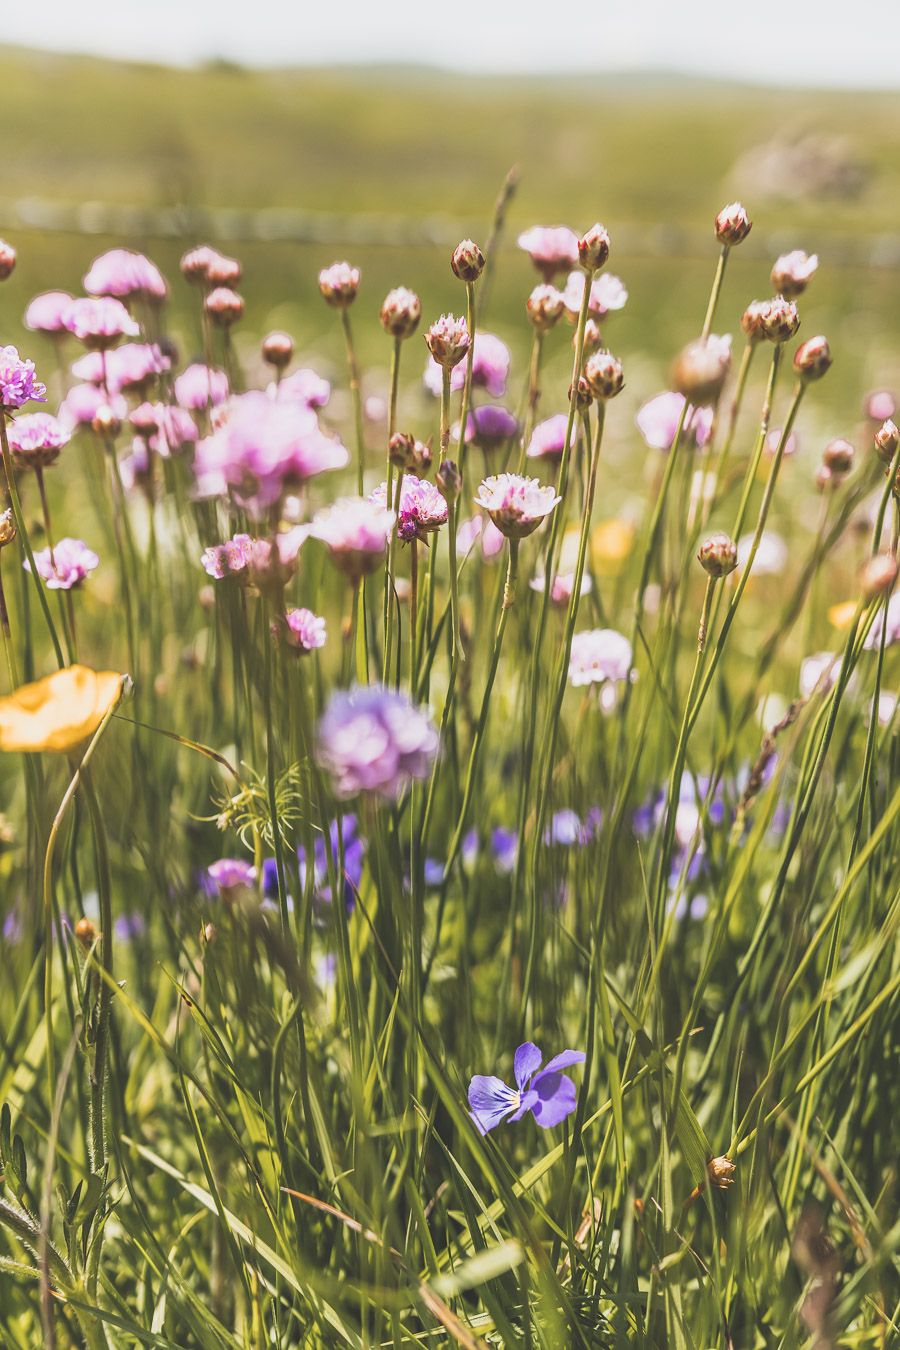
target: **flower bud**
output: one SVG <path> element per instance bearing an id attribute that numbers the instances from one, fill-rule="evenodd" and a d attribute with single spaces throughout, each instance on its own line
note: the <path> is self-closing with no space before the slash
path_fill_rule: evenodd
<path id="1" fill-rule="evenodd" d="M 427 345 L 435 362 L 448 370 L 458 364 L 467 354 L 471 341 L 465 318 L 449 315 L 442 316 L 430 326 L 424 336 Z"/>
<path id="2" fill-rule="evenodd" d="M 262 353 L 264 361 L 278 370 L 284 369 L 292 359 L 294 347 L 293 340 L 289 334 L 280 331 L 276 331 L 268 334 L 263 341 L 262 348 Z"/>
<path id="3" fill-rule="evenodd" d="M 860 583 L 863 596 L 866 601 L 887 595 L 891 592 L 898 574 L 898 561 L 891 554 L 880 553 L 872 556 L 864 564 L 860 573 Z"/>
<path id="4" fill-rule="evenodd" d="M 390 291 L 385 298 L 380 311 L 380 319 L 382 326 L 387 333 L 396 338 L 403 339 L 410 337 L 418 325 L 421 315 L 421 303 L 417 294 L 405 287 L 398 287 Z"/>
<path id="5" fill-rule="evenodd" d="M 823 465 L 828 468 L 831 473 L 839 477 L 843 477 L 850 472 L 855 458 L 855 450 L 853 445 L 848 441 L 842 438 L 837 438 L 828 443 L 823 452 Z"/>
<path id="6" fill-rule="evenodd" d="M 793 362 L 795 370 L 801 379 L 805 381 L 818 380 L 825 374 L 832 364 L 832 357 L 827 339 L 820 334 L 804 342 L 796 351 Z"/>
<path id="7" fill-rule="evenodd" d="M 0 281 L 8 279 L 15 268 L 17 256 L 16 251 L 10 244 L 3 240 L 0 240 Z"/>
<path id="8" fill-rule="evenodd" d="M 765 319 L 769 302 L 767 301 L 754 300 L 746 308 L 741 318 L 741 327 L 750 342 L 759 342 L 764 340 L 766 336 L 765 329 Z"/>
<path id="9" fill-rule="evenodd" d="M 562 292 L 552 285 L 542 284 L 534 288 L 526 303 L 526 309 L 529 320 L 539 332 L 546 332 L 553 328 L 564 312 L 565 302 Z"/>
<path id="10" fill-rule="evenodd" d="M 205 244 L 185 252 L 180 263 L 180 270 L 187 281 L 191 283 L 206 283 L 208 279 L 208 271 L 210 263 L 215 251 Z"/>
<path id="11" fill-rule="evenodd" d="M 451 257 L 451 268 L 455 276 L 462 281 L 469 283 L 476 281 L 480 276 L 485 266 L 485 259 L 481 250 L 475 242 L 470 239 L 465 239 L 458 244 Z"/>
<path id="12" fill-rule="evenodd" d="M 710 1160 L 707 1165 L 707 1172 L 710 1182 L 719 1189 L 726 1189 L 732 1185 L 736 1168 L 736 1164 L 725 1154 Z"/>
<path id="13" fill-rule="evenodd" d="M 395 432 L 390 439 L 388 449 L 390 461 L 395 467 L 405 472 L 412 467 L 415 447 L 415 438 L 411 433 Z"/>
<path id="14" fill-rule="evenodd" d="M 892 462 L 900 443 L 900 432 L 893 420 L 889 418 L 877 430 L 874 437 L 874 442 L 879 459 L 885 464 L 889 466 Z"/>
<path id="15" fill-rule="evenodd" d="M 620 393 L 624 385 L 623 372 L 621 363 L 610 351 L 600 350 L 590 356 L 585 365 L 584 376 L 593 397 L 599 401 L 607 401 Z"/>
<path id="16" fill-rule="evenodd" d="M 599 270 L 607 261 L 610 249 L 610 239 L 607 230 L 600 223 L 595 223 L 577 242 L 579 262 L 582 268 L 589 273 Z"/>
<path id="17" fill-rule="evenodd" d="M 676 360 L 672 374 L 673 386 L 693 407 L 710 406 L 718 400 L 730 368 L 730 343 L 726 339 L 711 336 L 706 339 L 695 340 L 684 347 Z"/>
<path id="18" fill-rule="evenodd" d="M 86 949 L 92 948 L 99 935 L 95 925 L 88 917 L 82 917 L 77 922 L 74 930 L 75 936 L 79 943 Z"/>
<path id="19" fill-rule="evenodd" d="M 97 409 L 91 424 L 93 431 L 98 435 L 105 438 L 115 438 L 120 434 L 122 424 L 121 420 L 109 405 L 104 404 Z"/>
<path id="20" fill-rule="evenodd" d="M 734 202 L 722 208 L 715 219 L 715 231 L 718 241 L 726 246 L 734 246 L 741 243 L 748 235 L 752 227 L 752 223 L 744 206 L 739 202 Z"/>
<path id="21" fill-rule="evenodd" d="M 737 565 L 737 547 L 734 541 L 727 533 L 717 532 L 707 538 L 701 545 L 697 556 L 702 566 L 711 578 L 722 578 L 731 573 Z"/>
<path id="22" fill-rule="evenodd" d="M 347 308 L 356 298 L 360 283 L 360 271 L 345 261 L 335 263 L 319 272 L 318 282 L 320 291 L 326 303 L 332 307 L 342 309 Z"/>
<path id="23" fill-rule="evenodd" d="M 217 936 L 217 927 L 212 923 L 208 922 L 201 928 L 201 941 L 207 945 L 213 944 Z"/>
<path id="24" fill-rule="evenodd" d="M 824 493 L 836 489 L 840 483 L 840 476 L 835 473 L 824 461 L 817 469 L 815 477 L 815 486 L 820 493 Z"/>
<path id="25" fill-rule="evenodd" d="M 818 255 L 808 255 L 801 250 L 795 250 L 778 258 L 772 268 L 771 277 L 774 290 L 786 298 L 791 299 L 803 293 L 818 268 Z"/>
<path id="26" fill-rule="evenodd" d="M 213 323 L 220 327 L 228 328 L 242 317 L 244 309 L 244 301 L 238 293 L 225 286 L 219 286 L 209 292 L 204 301 L 204 308 Z"/>
<path id="27" fill-rule="evenodd" d="M 219 253 L 214 249 L 207 263 L 206 274 L 206 281 L 212 287 L 222 286 L 232 288 L 240 282 L 242 275 L 242 265 L 238 260 Z"/>
<path id="28" fill-rule="evenodd" d="M 438 468 L 435 479 L 438 490 L 447 502 L 451 504 L 457 500 L 462 490 L 462 475 L 457 465 L 453 460 L 445 459 Z"/>
<path id="29" fill-rule="evenodd" d="M 568 396 L 569 400 L 574 402 L 576 411 L 584 412 L 589 409 L 593 401 L 593 395 L 586 378 L 583 374 L 578 380 L 576 385 L 569 385 Z"/>
<path id="30" fill-rule="evenodd" d="M 0 514 L 0 548 L 2 548 L 15 540 L 17 533 L 17 529 L 14 516 L 12 510 L 8 508 Z"/>
<path id="31" fill-rule="evenodd" d="M 433 460 L 431 446 L 427 442 L 415 441 L 412 456 L 411 468 L 418 477 L 425 478 L 430 471 Z"/>
<path id="32" fill-rule="evenodd" d="M 599 325 L 595 319 L 589 317 L 585 324 L 583 350 L 583 355 L 588 356 L 601 349 L 603 342 L 602 334 Z M 577 329 L 573 337 L 573 348 L 577 348 Z"/>
<path id="33" fill-rule="evenodd" d="M 773 343 L 778 344 L 788 341 L 796 332 L 800 325 L 800 316 L 795 303 L 780 296 L 775 296 L 765 304 L 762 320 L 763 333 L 766 339 Z"/>

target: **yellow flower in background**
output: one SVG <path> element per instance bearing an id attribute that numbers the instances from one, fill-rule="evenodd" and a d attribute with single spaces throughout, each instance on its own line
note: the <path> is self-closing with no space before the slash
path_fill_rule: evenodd
<path id="1" fill-rule="evenodd" d="M 0 750 L 33 752 L 48 751 L 65 753 L 83 743 L 95 732 L 106 715 L 118 700 L 122 687 L 123 676 L 115 672 L 97 672 L 77 664 L 63 669 L 41 680 L 22 686 L 0 701 Z"/>
<path id="2" fill-rule="evenodd" d="M 841 631 L 848 630 L 856 614 L 857 604 L 853 599 L 830 606 L 827 612 L 829 621 L 832 626 Z"/>
<path id="3" fill-rule="evenodd" d="M 602 575 L 614 575 L 619 572 L 633 548 L 636 531 L 633 523 L 623 519 L 612 518 L 601 522 L 593 529 L 590 544 L 592 561 L 596 571 Z"/>

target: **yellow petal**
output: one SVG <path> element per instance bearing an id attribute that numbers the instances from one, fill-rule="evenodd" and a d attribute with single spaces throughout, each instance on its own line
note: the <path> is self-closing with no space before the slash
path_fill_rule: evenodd
<path id="1" fill-rule="evenodd" d="M 122 676 L 115 672 L 97 672 L 80 665 L 73 665 L 39 681 L 22 686 L 0 701 L 0 750 L 33 752 L 40 751 L 67 752 L 87 740 L 96 730 L 121 693 Z"/>
<path id="2" fill-rule="evenodd" d="M 836 628 L 843 631 L 849 629 L 856 612 L 856 601 L 848 600 L 831 606 L 827 611 L 829 622 Z"/>

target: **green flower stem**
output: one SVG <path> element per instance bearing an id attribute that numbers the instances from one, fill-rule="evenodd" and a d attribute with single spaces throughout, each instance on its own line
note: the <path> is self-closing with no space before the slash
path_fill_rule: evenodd
<path id="1" fill-rule="evenodd" d="M 461 400 L 459 432 L 457 447 L 457 458 L 461 472 L 463 472 L 467 453 L 466 427 L 471 401 L 472 380 L 475 345 L 476 315 L 474 282 L 466 282 L 467 310 L 466 320 L 470 341 L 466 356 L 465 374 Z M 442 386 L 441 433 L 441 459 L 446 458 L 449 441 L 449 420 L 447 424 L 446 443 L 444 434 L 445 416 L 443 386 Z M 449 400 L 449 390 L 450 370 L 443 368 L 443 382 L 447 387 L 446 399 Z"/>
<path id="2" fill-rule="evenodd" d="M 708 338 L 711 331 L 721 291 L 730 250 L 729 244 L 723 244 L 718 262 L 701 334 L 701 339 L 704 340 Z"/>
<path id="3" fill-rule="evenodd" d="M 718 457 L 714 487 L 709 508 L 701 517 L 705 524 L 713 505 L 718 499 L 730 460 L 736 428 L 754 355 L 759 343 L 748 340 L 743 353 L 729 410 L 727 427 L 724 441 Z"/>
<path id="4" fill-rule="evenodd" d="M 8 496 L 12 508 L 17 530 L 50 635 L 59 667 L 62 668 L 66 665 L 62 649 L 50 611 L 45 589 L 38 573 L 19 498 L 8 440 L 6 422 L 7 412 L 0 408 L 0 442 Z"/>
<path id="5" fill-rule="evenodd" d="M 519 474 L 524 474 L 527 461 L 527 448 L 533 432 L 537 409 L 540 399 L 540 379 L 544 345 L 544 334 L 540 329 L 535 329 L 530 357 L 527 399 L 518 460 L 515 471 Z"/>
<path id="6" fill-rule="evenodd" d="M 382 681 L 386 686 L 390 680 L 393 652 L 394 602 L 394 580 L 396 573 L 399 516 L 403 479 L 403 472 L 398 470 L 392 507 L 395 517 L 388 544 L 386 593 L 388 602 L 386 634 L 383 657 Z"/>
<path id="7" fill-rule="evenodd" d="M 357 455 L 357 489 L 360 496 L 364 493 L 364 466 L 365 450 L 360 377 L 348 308 L 344 306 L 340 311 L 345 344 L 350 389 L 354 412 Z"/>
<path id="8" fill-rule="evenodd" d="M 414 536 L 410 545 L 410 594 L 409 603 L 410 607 L 409 684 L 411 698 L 415 699 L 417 676 L 417 644 L 418 622 L 418 541 Z"/>
<path id="9" fill-rule="evenodd" d="M 390 443 L 396 429 L 401 348 L 402 338 L 394 338 L 391 357 L 388 426 L 388 445 L 386 459 L 386 481 L 385 504 L 390 505 L 393 495 L 393 465 L 390 452 Z M 390 552 L 386 564 L 383 597 L 383 650 L 385 654 L 382 682 L 386 684 L 388 633 L 392 604 L 393 581 L 392 556 Z"/>

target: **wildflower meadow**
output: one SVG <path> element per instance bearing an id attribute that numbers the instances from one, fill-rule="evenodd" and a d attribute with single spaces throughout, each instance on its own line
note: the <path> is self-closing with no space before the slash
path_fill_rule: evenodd
<path id="1" fill-rule="evenodd" d="M 820 331 L 815 294 L 827 267 L 793 240 L 789 206 L 765 224 L 788 242 L 743 294 L 728 267 L 754 226 L 741 202 L 709 208 L 706 286 L 668 310 L 664 267 L 656 305 L 676 337 L 662 386 L 649 360 L 616 337 L 633 286 L 604 225 L 515 224 L 509 179 L 481 236 L 434 257 L 449 312 L 402 270 L 386 295 L 353 263 L 323 254 L 309 332 L 246 332 L 254 270 L 197 238 L 167 274 L 129 238 L 84 262 L 80 293 L 61 290 L 47 252 L 41 290 L 13 309 L 18 250 L 0 242 L 0 334 L 25 333 L 0 349 L 0 624 L 3 640 L 0 709 L 0 1343 L 5 1347 L 606 1347 L 760 1350 L 900 1345 L 898 1166 L 900 955 L 900 592 L 900 434 L 891 390 L 861 387 L 837 403 L 824 398 L 842 335 Z M 494 332 L 491 291 L 498 272 L 517 295 L 518 327 Z"/>

